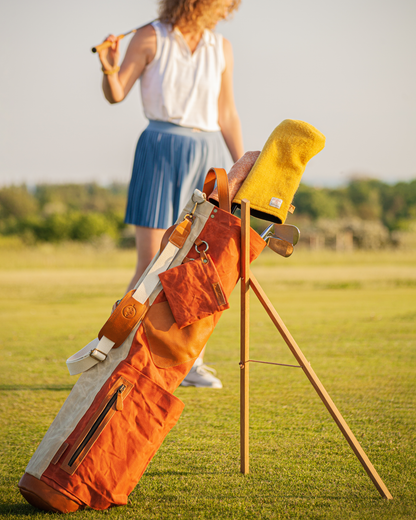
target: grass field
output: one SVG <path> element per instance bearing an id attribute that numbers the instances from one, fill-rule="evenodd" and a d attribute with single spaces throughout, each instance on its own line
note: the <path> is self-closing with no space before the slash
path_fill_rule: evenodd
<path id="1" fill-rule="evenodd" d="M 85 511 L 71 516 L 82 519 L 260 519 L 416 519 L 416 253 L 380 252 L 343 255 L 329 252 L 315 253 L 299 250 L 288 260 L 266 252 L 253 264 L 253 271 L 395 499 L 388 501 L 381 498 L 301 370 L 253 363 L 250 368 L 250 475 L 239 474 L 239 309 L 237 289 L 231 297 L 231 309 L 225 312 L 209 343 L 205 360 L 215 368 L 225 387 L 221 390 L 179 388 L 175 394 L 186 403 L 184 412 L 131 495 L 128 506 L 103 512 Z M 33 453 L 76 380 L 68 374 L 64 360 L 94 338 L 109 313 L 113 301 L 122 295 L 134 265 L 134 252 L 76 246 L 47 246 L 29 249 L 12 242 L 0 243 L 0 396 L 0 519 L 45 518 L 22 499 L 16 485 Z M 289 364 L 295 361 L 253 294 L 251 301 L 251 358 Z M 63 519 L 70 515 L 46 515 Z"/>

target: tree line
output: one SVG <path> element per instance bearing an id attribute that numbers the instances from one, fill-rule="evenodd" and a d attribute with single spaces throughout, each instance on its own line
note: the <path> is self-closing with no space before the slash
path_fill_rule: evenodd
<path id="1" fill-rule="evenodd" d="M 406 228 L 409 222 L 416 219 L 416 179 L 409 182 L 401 182 L 391 185 L 375 179 L 356 179 L 350 181 L 347 186 L 335 189 L 325 188 L 314 188 L 301 184 L 295 198 L 296 213 L 308 216 L 311 220 L 315 221 L 321 218 L 336 219 L 352 217 L 370 221 L 380 221 L 390 231 Z"/>
<path id="2" fill-rule="evenodd" d="M 127 185 L 115 184 L 105 187 L 93 184 L 62 184 L 58 185 L 42 184 L 30 189 L 25 185 L 4 187 L 0 189 L 0 235 L 17 235 L 30 244 L 39 241 L 56 242 L 68 240 L 87 241 L 107 234 L 119 244 L 126 227 L 124 223 L 124 213 L 127 195 Z M 301 183 L 293 202 L 297 210 L 290 220 L 294 223 L 299 219 L 313 223 L 323 219 L 334 220 L 353 218 L 365 221 L 379 222 L 389 232 L 404 230 L 416 221 L 416 180 L 387 184 L 377 179 L 352 179 L 347 186 L 336 188 L 316 188 Z"/>

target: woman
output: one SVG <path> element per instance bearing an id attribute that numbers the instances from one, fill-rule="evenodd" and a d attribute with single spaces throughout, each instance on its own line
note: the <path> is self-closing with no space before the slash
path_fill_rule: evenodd
<path id="1" fill-rule="evenodd" d="M 99 53 L 103 72 L 103 89 L 106 99 L 111 103 L 121 102 L 128 94 L 136 80 L 140 79 L 143 107 L 150 124 L 141 135 L 137 146 L 130 185 L 125 222 L 135 225 L 137 256 L 136 271 L 126 291 L 132 289 L 158 250 L 165 230 L 175 222 L 196 187 L 201 189 L 208 169 L 213 166 L 223 167 L 227 161 L 223 144 L 224 139 L 234 163 L 244 154 L 240 120 L 235 106 L 232 83 L 233 57 L 231 44 L 220 35 L 212 32 L 217 23 L 238 8 L 240 0 L 161 0 L 159 6 L 159 19 L 139 29 L 132 38 L 123 61 L 119 68 L 119 43 L 113 34 L 106 39 L 114 44 Z"/>

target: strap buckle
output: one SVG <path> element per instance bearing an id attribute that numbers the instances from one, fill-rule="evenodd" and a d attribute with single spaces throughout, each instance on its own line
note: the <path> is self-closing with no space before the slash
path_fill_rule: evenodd
<path id="1" fill-rule="evenodd" d="M 194 193 L 192 196 L 192 201 L 194 204 L 194 206 L 191 212 L 186 214 L 184 218 L 189 220 L 192 222 L 194 218 L 194 214 L 197 207 L 199 205 L 205 202 L 206 202 L 206 197 L 205 193 L 202 193 L 204 200 L 199 202 L 194 200 Z"/>
<path id="2" fill-rule="evenodd" d="M 89 356 L 95 359 L 100 362 L 105 361 L 108 356 L 109 355 L 105 353 L 96 348 L 92 350 L 91 350 L 89 354 Z"/>

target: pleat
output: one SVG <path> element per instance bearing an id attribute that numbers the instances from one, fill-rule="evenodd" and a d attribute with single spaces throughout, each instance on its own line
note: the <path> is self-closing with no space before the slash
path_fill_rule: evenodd
<path id="1" fill-rule="evenodd" d="M 191 129 L 180 127 L 169 123 L 151 122 L 148 127 L 141 135 L 137 145 L 134 159 L 132 176 L 129 188 L 125 222 L 140 226 L 165 229 L 174 223 L 195 189 L 202 189 L 206 173 L 212 167 L 229 168 L 231 161 L 220 132 L 196 132 Z"/>

